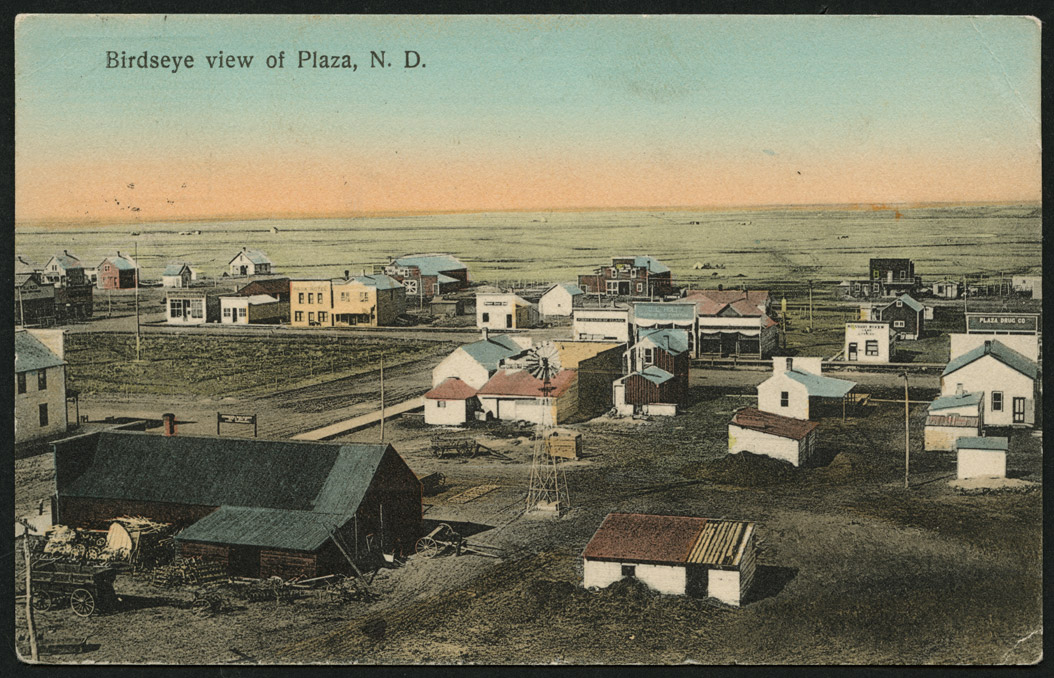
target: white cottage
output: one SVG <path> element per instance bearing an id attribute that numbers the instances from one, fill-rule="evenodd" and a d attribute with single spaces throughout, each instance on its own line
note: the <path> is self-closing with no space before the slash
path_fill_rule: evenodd
<path id="1" fill-rule="evenodd" d="M 494 375 L 504 361 L 521 355 L 532 346 L 529 337 L 522 336 L 496 335 L 492 337 L 485 332 L 482 340 L 457 348 L 433 369 L 432 380 L 433 387 L 438 386 L 448 378 L 455 377 L 474 389 L 479 389 Z"/>
<path id="2" fill-rule="evenodd" d="M 1004 437 L 963 437 L 957 441 L 957 479 L 961 480 L 973 478 L 1004 478 L 1006 474 L 1006 456 L 1008 448 L 1008 439 Z"/>
<path id="3" fill-rule="evenodd" d="M 536 326 L 538 319 L 538 308 L 515 293 L 477 293 L 476 300 L 477 328 L 495 330 L 528 328 Z"/>
<path id="4" fill-rule="evenodd" d="M 449 377 L 425 394 L 425 401 L 424 414 L 426 424 L 437 425 L 459 426 L 468 422 L 478 408 L 478 401 L 476 397 L 477 390 L 455 377 Z"/>
<path id="5" fill-rule="evenodd" d="M 549 288 L 541 297 L 538 304 L 538 310 L 543 317 L 571 316 L 575 301 L 584 295 L 583 290 L 573 283 L 559 283 Z"/>
<path id="6" fill-rule="evenodd" d="M 851 362 L 876 363 L 889 363 L 894 350 L 896 333 L 891 330 L 889 323 L 875 322 L 846 322 L 844 352 L 845 360 Z"/>
<path id="7" fill-rule="evenodd" d="M 758 385 L 758 410 L 800 419 L 810 419 L 810 406 L 828 404 L 844 411 L 845 399 L 856 386 L 855 382 L 821 376 L 822 358 L 778 357 L 773 359 L 773 376 Z"/>
<path id="8" fill-rule="evenodd" d="M 967 392 L 984 394 L 984 425 L 999 427 L 1013 426 L 1032 427 L 1035 421 L 1035 404 L 1039 372 L 1037 364 L 997 340 L 986 340 L 983 344 L 959 356 L 948 363 L 941 377 L 941 395 L 946 396 Z"/>
<path id="9" fill-rule="evenodd" d="M 611 513 L 605 519 L 583 551 L 583 584 L 585 588 L 604 588 L 623 578 L 634 578 L 660 593 L 711 597 L 732 606 L 740 606 L 753 582 L 756 567 L 755 524 L 751 522 L 693 517 L 638 514 Z"/>
<path id="10" fill-rule="evenodd" d="M 736 412 L 728 426 L 728 436 L 729 452 L 733 454 L 748 452 L 786 461 L 797 467 L 807 464 L 814 455 L 817 423 L 805 420 L 782 416 L 751 407 L 742 409 Z"/>
<path id="11" fill-rule="evenodd" d="M 924 431 L 924 449 L 928 451 L 952 451 L 956 449 L 956 441 L 962 437 L 975 437 L 981 435 L 983 428 L 984 394 L 979 392 L 973 393 L 964 392 L 936 398 L 929 406 Z"/>
<path id="12" fill-rule="evenodd" d="M 166 288 L 182 288 L 189 287 L 190 282 L 193 278 L 192 270 L 187 263 L 174 263 L 167 265 L 162 274 L 162 286 Z"/>
<path id="13" fill-rule="evenodd" d="M 242 276 L 269 275 L 272 271 L 272 262 L 262 251 L 244 247 L 229 261 L 229 271 L 231 276 Z"/>

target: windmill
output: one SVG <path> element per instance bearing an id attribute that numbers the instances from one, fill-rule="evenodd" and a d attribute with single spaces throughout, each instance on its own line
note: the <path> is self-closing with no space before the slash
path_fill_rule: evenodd
<path id="1" fill-rule="evenodd" d="M 543 409 L 531 467 L 526 510 L 529 512 L 535 510 L 553 511 L 558 515 L 568 506 L 569 502 L 566 483 L 562 470 L 558 468 L 558 459 L 548 454 L 547 443 L 548 434 L 554 425 L 551 420 L 553 387 L 552 380 L 560 371 L 560 363 L 558 351 L 550 341 L 531 349 L 525 358 L 525 370 L 537 379 L 542 380 Z"/>

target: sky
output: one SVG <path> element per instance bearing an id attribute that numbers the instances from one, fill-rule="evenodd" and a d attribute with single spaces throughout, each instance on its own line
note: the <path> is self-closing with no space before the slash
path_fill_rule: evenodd
<path id="1" fill-rule="evenodd" d="M 16 221 L 141 220 L 235 217 L 331 216 L 383 212 L 751 206 L 806 204 L 1039 201 L 1041 193 L 1040 28 L 1033 19 L 1018 17 L 657 16 L 653 17 L 353 17 L 28 15 L 16 21 Z M 107 68 L 107 53 L 191 56 L 191 69 Z M 348 56 L 357 69 L 297 68 L 301 51 Z M 205 57 L 222 53 L 255 57 L 249 69 L 210 68 Z M 370 67 L 371 53 L 383 51 L 388 68 Z M 405 50 L 420 54 L 420 65 L 405 69 Z M 284 52 L 283 68 L 268 68 L 266 58 Z"/>

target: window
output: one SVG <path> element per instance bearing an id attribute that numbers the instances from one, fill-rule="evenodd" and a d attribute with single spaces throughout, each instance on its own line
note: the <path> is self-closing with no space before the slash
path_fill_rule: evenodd
<path id="1" fill-rule="evenodd" d="M 340 299 L 342 302 L 346 302 L 350 301 L 350 293 L 346 291 L 342 291 L 340 294 Z"/>
<path id="2" fill-rule="evenodd" d="M 638 282 L 637 284 L 636 282 L 636 291 L 639 292 L 643 292 L 643 283 Z"/>
<path id="3" fill-rule="evenodd" d="M 244 319 L 247 317 L 247 309 L 246 307 L 242 307 L 238 309 L 238 312 L 239 318 Z"/>
<path id="4" fill-rule="evenodd" d="M 904 280 L 907 278 L 907 274 L 906 270 L 901 270 L 900 273 L 900 277 L 903 281 Z"/>
<path id="5" fill-rule="evenodd" d="M 998 391 L 993 391 L 991 394 L 991 407 L 992 411 L 1003 411 L 1003 393 Z"/>
<path id="6" fill-rule="evenodd" d="M 316 296 L 317 301 L 315 302 L 319 305 L 323 305 L 323 295 L 320 291 Z"/>
<path id="7" fill-rule="evenodd" d="M 308 293 L 307 296 L 307 303 L 309 304 L 313 304 L 314 302 L 314 294 L 312 293 Z"/>
<path id="8" fill-rule="evenodd" d="M 232 316 L 232 309 L 229 307 L 225 307 L 223 310 L 223 317 L 226 318 L 231 318 Z"/>
<path id="9" fill-rule="evenodd" d="M 49 422 L 48 409 L 48 404 L 39 404 L 39 418 L 40 426 L 43 427 L 47 426 Z"/>
<path id="10" fill-rule="evenodd" d="M 781 391 L 780 398 L 780 407 L 784 408 L 789 407 L 789 392 L 785 391 Z"/>
<path id="11" fill-rule="evenodd" d="M 27 384 L 26 373 L 17 373 L 17 391 L 19 394 L 23 394 L 27 392 Z"/>
<path id="12" fill-rule="evenodd" d="M 305 303 L 305 295 L 303 292 L 299 292 L 301 293 L 298 293 L 298 303 L 303 304 Z"/>
<path id="13" fill-rule="evenodd" d="M 654 349 L 650 348 L 645 348 L 643 351 L 643 365 L 652 365 L 654 362 Z"/>
<path id="14" fill-rule="evenodd" d="M 179 318 L 183 316 L 183 308 L 182 301 L 177 299 L 171 299 L 170 302 L 170 317 L 175 318 Z"/>
<path id="15" fill-rule="evenodd" d="M 46 369 L 42 369 L 38 371 L 38 390 L 47 390 L 47 378 Z"/>
<path id="16" fill-rule="evenodd" d="M 865 354 L 868 356 L 879 356 L 879 348 L 877 340 L 866 340 L 865 345 Z"/>
<path id="17" fill-rule="evenodd" d="M 898 308 L 902 308 L 903 306 L 903 302 L 899 300 L 897 300 L 896 303 L 896 307 Z"/>
<path id="18" fill-rule="evenodd" d="M 1025 412 L 1026 402 L 1026 398 L 1022 397 L 1014 397 L 1012 401 L 1012 422 L 1016 424 L 1022 424 L 1026 422 Z"/>
<path id="19" fill-rule="evenodd" d="M 328 313 L 326 312 L 319 312 L 318 314 L 319 322 L 323 323 L 327 322 L 328 318 Z"/>
<path id="20" fill-rule="evenodd" d="M 786 359 L 785 357 L 785 369 L 788 370 L 792 370 L 793 368 L 793 360 L 791 357 L 787 357 Z"/>
<path id="21" fill-rule="evenodd" d="M 369 293 L 364 291 L 360 292 L 359 299 L 360 302 L 368 302 L 369 300 Z"/>
<path id="22" fill-rule="evenodd" d="M 901 329 L 905 327 L 905 322 L 901 320 L 895 320 L 893 324 L 894 328 L 896 328 Z"/>
<path id="23" fill-rule="evenodd" d="M 486 323 L 490 321 L 490 318 L 489 313 L 483 311 L 482 316 L 482 322 Z"/>
<path id="24" fill-rule="evenodd" d="M 294 314 L 294 321 L 297 322 L 302 322 L 303 320 L 303 312 L 301 311 L 296 311 Z"/>
<path id="25" fill-rule="evenodd" d="M 440 400 L 436 402 L 436 406 L 439 408 L 445 408 L 446 406 L 446 402 L 441 400 Z"/>
<path id="26" fill-rule="evenodd" d="M 315 313 L 313 312 L 308 312 L 308 322 L 311 323 L 315 322 Z"/>
<path id="27" fill-rule="evenodd" d="M 873 279 L 877 279 L 876 280 L 880 278 L 880 272 L 877 268 L 872 271 L 872 275 Z"/>
<path id="28" fill-rule="evenodd" d="M 623 564 L 621 567 L 621 571 L 622 577 L 635 577 L 635 565 L 627 565 Z"/>

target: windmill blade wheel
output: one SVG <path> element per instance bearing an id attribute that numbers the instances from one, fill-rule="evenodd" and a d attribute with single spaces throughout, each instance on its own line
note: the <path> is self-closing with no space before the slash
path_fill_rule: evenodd
<path id="1" fill-rule="evenodd" d="M 418 554 L 428 558 L 433 558 L 437 556 L 442 548 L 440 546 L 433 538 L 425 536 L 418 540 L 415 550 L 416 554 Z"/>

